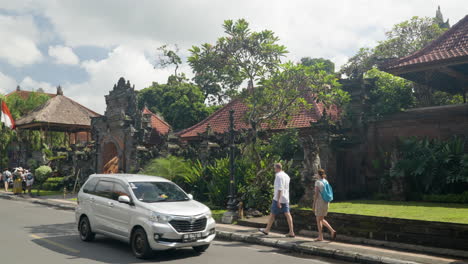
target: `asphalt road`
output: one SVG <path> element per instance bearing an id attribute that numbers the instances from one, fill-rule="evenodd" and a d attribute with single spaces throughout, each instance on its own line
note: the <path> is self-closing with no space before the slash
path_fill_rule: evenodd
<path id="1" fill-rule="evenodd" d="M 322 259 L 316 257 L 295 255 L 277 249 L 235 242 L 215 241 L 207 252 L 200 255 L 196 253 L 191 249 L 181 249 L 169 252 L 158 252 L 154 258 L 148 261 L 136 259 L 132 254 L 127 244 L 103 237 L 98 235 L 95 241 L 90 243 L 83 242 L 79 239 L 74 222 L 74 212 L 61 210 L 25 202 L 0 199 L 0 263 L 34 263 L 38 264 L 88 263 L 177 263 L 204 264 L 257 263 L 282 264 L 286 263 L 303 264 L 313 264 L 344 263 L 338 261 Z"/>

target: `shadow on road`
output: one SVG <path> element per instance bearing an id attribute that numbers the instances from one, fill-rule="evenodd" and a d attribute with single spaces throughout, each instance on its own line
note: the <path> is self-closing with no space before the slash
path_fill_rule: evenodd
<path id="1" fill-rule="evenodd" d="M 66 224 L 44 225 L 26 227 L 31 234 L 32 241 L 38 245 L 49 250 L 65 255 L 69 256 L 69 259 L 87 259 L 107 263 L 147 263 L 148 261 L 138 259 L 134 257 L 128 244 L 102 236 L 97 236 L 93 242 L 85 242 L 81 241 L 76 230 L 76 225 L 73 223 Z M 199 256 L 199 254 L 189 248 L 160 252 L 155 252 L 155 256 L 151 261 L 161 262 L 182 259 Z"/>

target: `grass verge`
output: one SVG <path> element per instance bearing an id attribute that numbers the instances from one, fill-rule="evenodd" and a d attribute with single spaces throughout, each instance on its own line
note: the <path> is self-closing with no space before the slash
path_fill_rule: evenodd
<path id="1" fill-rule="evenodd" d="M 423 202 L 406 202 L 394 201 L 354 200 L 352 201 L 334 202 L 330 204 L 329 212 L 362 215 L 384 217 L 407 219 L 416 220 L 446 222 L 468 224 L 468 204 L 433 203 Z M 306 210 L 312 210 L 309 208 L 299 208 Z"/>

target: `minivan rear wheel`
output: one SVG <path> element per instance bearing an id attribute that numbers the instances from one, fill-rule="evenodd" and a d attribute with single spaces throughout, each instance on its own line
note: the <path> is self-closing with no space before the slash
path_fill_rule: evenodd
<path id="1" fill-rule="evenodd" d="M 143 229 L 139 228 L 133 232 L 131 239 L 131 246 L 133 254 L 138 258 L 142 259 L 146 259 L 152 257 L 153 253 L 152 249 L 149 245 L 146 232 Z"/>
<path id="2" fill-rule="evenodd" d="M 208 245 L 196 246 L 194 246 L 193 249 L 198 253 L 202 253 L 204 252 L 209 248 L 210 244 L 206 244 Z"/>
<path id="3" fill-rule="evenodd" d="M 95 236 L 95 233 L 92 232 L 90 223 L 87 217 L 85 216 L 84 216 L 80 219 L 79 226 L 79 231 L 80 237 L 82 241 L 90 242 L 90 241 L 94 240 Z"/>

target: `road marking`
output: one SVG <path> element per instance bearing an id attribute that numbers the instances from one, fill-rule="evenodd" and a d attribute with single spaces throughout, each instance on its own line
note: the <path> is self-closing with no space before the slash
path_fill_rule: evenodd
<path id="1" fill-rule="evenodd" d="M 45 238 L 41 237 L 37 235 L 32 234 L 30 237 L 43 241 L 47 243 L 55 246 L 65 250 L 69 251 L 73 253 L 80 253 L 80 251 L 63 245 Z"/>

